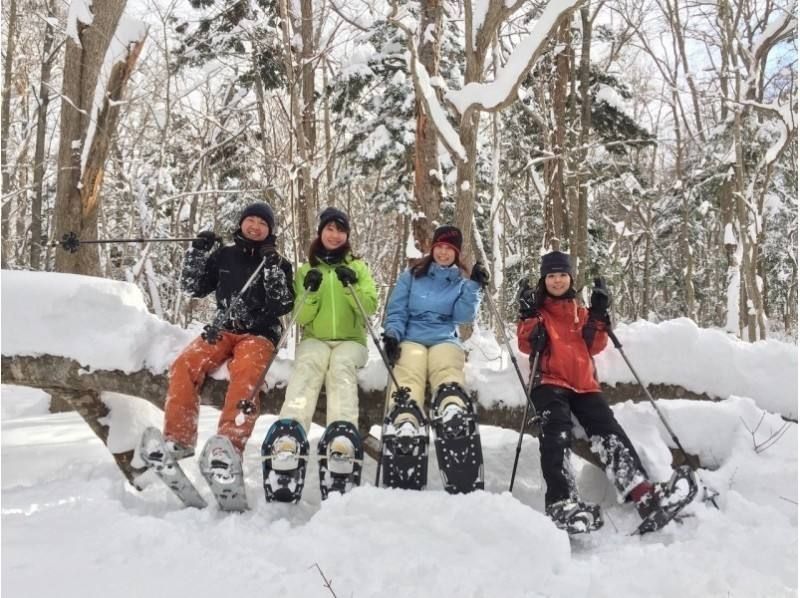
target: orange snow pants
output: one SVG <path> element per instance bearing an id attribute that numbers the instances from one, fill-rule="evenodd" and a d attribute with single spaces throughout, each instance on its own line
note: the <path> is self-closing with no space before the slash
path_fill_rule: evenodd
<path id="1" fill-rule="evenodd" d="M 216 344 L 209 344 L 201 337 L 196 338 L 178 357 L 170 368 L 169 385 L 165 407 L 164 438 L 191 447 L 196 445 L 199 408 L 198 393 L 207 373 L 222 365 L 228 358 L 233 357 L 228 364 L 229 383 L 217 430 L 218 434 L 228 438 L 241 455 L 251 434 L 260 411 L 260 398 L 257 392 L 254 398 L 254 409 L 249 409 L 247 414 L 239 408 L 239 402 L 248 399 L 265 366 L 275 349 L 273 344 L 265 338 L 249 334 L 237 334 L 223 332 Z"/>

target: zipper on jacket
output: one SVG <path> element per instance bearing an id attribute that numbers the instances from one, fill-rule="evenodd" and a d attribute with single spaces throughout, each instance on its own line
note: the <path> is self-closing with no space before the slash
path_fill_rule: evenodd
<path id="1" fill-rule="evenodd" d="M 331 320 L 332 330 L 331 334 L 333 340 L 338 338 L 336 332 L 336 307 L 334 285 L 335 287 L 333 277 L 335 276 L 335 272 L 329 267 L 330 280 L 329 284 L 331 304 Z"/>

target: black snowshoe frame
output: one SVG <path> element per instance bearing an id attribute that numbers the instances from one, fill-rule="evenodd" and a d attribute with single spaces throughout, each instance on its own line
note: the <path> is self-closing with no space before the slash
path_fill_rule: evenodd
<path id="1" fill-rule="evenodd" d="M 429 432 L 428 422 L 419 406 L 411 400 L 405 388 L 401 388 L 402 393 L 397 391 L 393 394 L 394 404 L 384 419 L 382 430 L 383 451 L 382 456 L 382 479 L 384 487 L 420 490 L 424 489 L 427 483 L 427 475 Z M 398 436 L 394 423 L 402 414 L 408 414 L 414 417 L 419 424 L 416 436 Z"/>
<path id="2" fill-rule="evenodd" d="M 277 502 L 298 503 L 302 495 L 309 452 L 309 444 L 301 424 L 297 420 L 287 418 L 276 421 L 269 430 L 261 447 L 263 479 L 266 502 Z M 294 469 L 283 471 L 273 469 L 272 456 L 272 448 L 276 440 L 283 436 L 289 436 L 295 439 L 299 447 L 298 466 Z"/>
<path id="3" fill-rule="evenodd" d="M 443 484 L 446 491 L 451 494 L 464 493 L 484 489 L 484 471 L 477 413 L 473 401 L 460 385 L 453 383 L 441 385 L 438 389 L 431 408 L 431 421 L 435 434 L 434 444 Z M 440 408 L 446 398 L 456 396 L 466 407 L 448 420 L 444 421 Z"/>
<path id="4" fill-rule="evenodd" d="M 698 491 L 698 481 L 690 466 L 682 465 L 676 469 L 668 484 L 668 488 L 673 491 L 682 480 L 688 484 L 688 492 L 682 499 L 676 500 L 668 505 L 660 505 L 656 508 L 646 517 L 642 521 L 631 535 L 642 535 L 659 530 L 678 517 L 684 507 L 692 502 Z"/>

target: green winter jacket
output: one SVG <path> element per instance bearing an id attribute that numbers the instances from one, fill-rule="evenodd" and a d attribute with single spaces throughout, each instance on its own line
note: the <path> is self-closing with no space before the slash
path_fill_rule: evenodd
<path id="1" fill-rule="evenodd" d="M 303 281 L 311 267 L 310 263 L 304 263 L 298 270 L 293 281 L 298 299 L 296 303 L 297 321 L 303 328 L 303 337 L 327 341 L 337 341 L 350 340 L 366 345 L 365 322 L 351 293 L 339 280 L 335 272 L 336 266 L 345 265 L 355 272 L 358 279 L 353 287 L 367 315 L 375 313 L 377 306 L 377 294 L 375 285 L 366 263 L 359 259 L 353 259 L 349 254 L 343 262 L 331 265 L 321 263 L 315 267 L 324 275 L 318 291 L 308 294 L 303 302 L 298 301 L 304 292 Z"/>

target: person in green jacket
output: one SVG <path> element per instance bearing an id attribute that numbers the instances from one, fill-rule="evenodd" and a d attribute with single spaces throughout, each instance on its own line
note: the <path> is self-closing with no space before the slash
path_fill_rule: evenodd
<path id="1" fill-rule="evenodd" d="M 282 462 L 281 453 L 297 453 L 296 439 L 289 435 L 280 436 L 279 429 L 287 429 L 287 420 L 298 421 L 307 436 L 323 382 L 326 390 L 327 410 L 326 431 L 320 443 L 319 454 L 345 464 L 363 453 L 357 429 L 359 411 L 358 402 L 357 369 L 366 365 L 368 355 L 365 322 L 353 292 L 368 316 L 374 313 L 377 307 L 377 291 L 367 264 L 352 254 L 349 241 L 350 223 L 347 213 L 329 206 L 320 213 L 316 239 L 310 244 L 309 261 L 298 269 L 293 282 L 299 298 L 306 292 L 305 301 L 296 301 L 297 321 L 302 328 L 302 340 L 296 349 L 294 369 L 289 381 L 279 419 L 267 435 L 267 443 L 271 445 L 273 468 Z"/>

